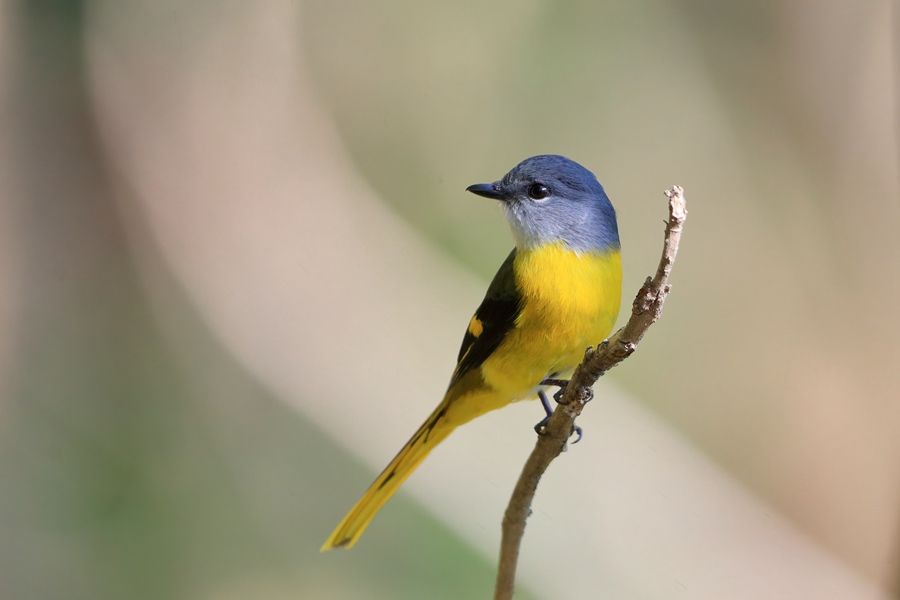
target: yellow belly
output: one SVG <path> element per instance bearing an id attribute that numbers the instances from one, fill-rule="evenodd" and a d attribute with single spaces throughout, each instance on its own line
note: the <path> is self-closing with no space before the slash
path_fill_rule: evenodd
<path id="1" fill-rule="evenodd" d="M 518 251 L 513 266 L 518 288 L 522 296 L 522 308 L 515 327 L 482 366 L 483 379 L 496 391 L 515 399 L 531 396 L 541 380 L 552 373 L 567 373 L 581 361 L 585 348 L 603 341 L 610 333 L 617 317 L 621 299 L 621 263 L 619 250 L 577 254 L 558 243 L 535 249 Z"/>

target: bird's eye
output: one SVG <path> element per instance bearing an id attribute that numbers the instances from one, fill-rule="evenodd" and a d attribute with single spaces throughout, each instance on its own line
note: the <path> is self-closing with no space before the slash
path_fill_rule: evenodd
<path id="1" fill-rule="evenodd" d="M 527 193 L 530 198 L 535 200 L 539 200 L 547 198 L 551 194 L 550 189 L 546 186 L 542 184 L 538 183 L 533 183 L 528 187 Z"/>

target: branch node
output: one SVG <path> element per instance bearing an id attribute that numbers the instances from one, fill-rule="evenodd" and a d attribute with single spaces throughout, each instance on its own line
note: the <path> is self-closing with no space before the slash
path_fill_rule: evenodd
<path id="1" fill-rule="evenodd" d="M 576 391 L 577 396 L 576 399 L 579 404 L 583 406 L 592 400 L 594 396 L 593 387 L 578 387 Z"/>

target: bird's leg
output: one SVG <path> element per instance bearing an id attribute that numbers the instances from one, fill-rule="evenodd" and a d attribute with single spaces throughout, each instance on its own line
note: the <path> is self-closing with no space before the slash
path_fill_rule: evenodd
<path id="1" fill-rule="evenodd" d="M 538 422 L 534 427 L 535 432 L 539 435 L 543 435 L 546 430 L 546 426 L 553 412 L 552 408 L 546 394 L 543 390 L 538 390 L 538 395 L 546 414 L 545 418 Z M 554 395 L 554 400 L 559 401 L 558 397 L 565 390 L 565 386 L 569 382 L 564 380 L 547 379 L 540 383 L 544 385 L 559 385 L 561 389 Z M 573 444 L 577 443 L 583 438 L 583 431 L 581 427 L 574 425 L 572 433 L 578 436 Z"/>
<path id="2" fill-rule="evenodd" d="M 554 393 L 553 398 L 557 403 L 561 403 L 562 398 L 569 383 L 569 380 L 553 378 L 548 378 L 541 381 L 539 385 L 544 385 L 558 387 L 558 391 Z"/>
<path id="3" fill-rule="evenodd" d="M 539 435 L 543 435 L 547 422 L 548 424 L 549 419 L 553 412 L 553 410 L 545 393 L 543 390 L 538 390 L 538 395 L 545 412 L 546 416 L 534 426 L 535 432 Z"/>

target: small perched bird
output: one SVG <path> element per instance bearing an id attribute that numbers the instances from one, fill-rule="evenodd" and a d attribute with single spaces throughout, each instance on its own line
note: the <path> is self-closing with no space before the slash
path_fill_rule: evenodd
<path id="1" fill-rule="evenodd" d="M 621 296 L 620 246 L 615 211 L 600 183 L 588 169 L 560 155 L 538 155 L 522 161 L 497 182 L 471 185 L 466 191 L 501 202 L 515 238 L 515 246 L 494 276 L 483 301 L 468 324 L 450 382 L 442 401 L 350 510 L 320 549 L 352 548 L 376 514 L 427 455 L 455 429 L 474 418 L 518 400 L 540 397 L 548 416 L 552 410 L 541 386 L 548 378 L 564 376 L 579 363 L 586 348 L 604 340 L 611 331 L 619 311 Z"/>

